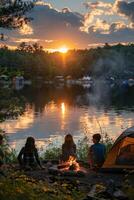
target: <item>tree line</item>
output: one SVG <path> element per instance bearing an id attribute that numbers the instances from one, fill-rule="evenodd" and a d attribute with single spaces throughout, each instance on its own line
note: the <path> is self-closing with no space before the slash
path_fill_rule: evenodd
<path id="1" fill-rule="evenodd" d="M 14 50 L 8 49 L 7 45 L 0 48 L 0 74 L 5 74 L 13 76 L 15 72 L 16 73 L 21 74 L 27 79 L 35 79 L 39 76 L 45 80 L 50 80 L 59 75 L 66 76 L 72 76 L 72 78 L 79 78 L 84 76 L 89 75 L 96 77 L 108 77 L 113 76 L 116 78 L 132 78 L 134 75 L 134 44 L 130 44 L 126 45 L 119 44 L 112 46 L 105 44 L 104 47 L 98 47 L 94 49 L 75 50 L 69 50 L 65 55 L 59 52 L 55 52 L 51 53 L 43 50 L 43 48 L 40 44 L 36 43 L 32 44 L 28 44 L 23 42 Z"/>

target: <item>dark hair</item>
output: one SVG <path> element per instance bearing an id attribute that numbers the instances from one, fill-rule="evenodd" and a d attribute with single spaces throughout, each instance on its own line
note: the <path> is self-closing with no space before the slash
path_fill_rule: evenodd
<path id="1" fill-rule="evenodd" d="M 0 134 L 0 140 L 3 140 L 3 136 L 4 135 Z"/>
<path id="2" fill-rule="evenodd" d="M 25 147 L 25 151 L 30 152 L 32 152 L 35 148 L 35 139 L 32 137 L 28 137 L 26 141 Z"/>
<path id="3" fill-rule="evenodd" d="M 101 135 L 98 133 L 93 135 L 93 139 L 95 139 L 98 143 L 101 139 Z"/>
<path id="4" fill-rule="evenodd" d="M 65 137 L 64 145 L 71 146 L 73 146 L 75 144 L 73 138 L 71 134 L 67 134 Z"/>

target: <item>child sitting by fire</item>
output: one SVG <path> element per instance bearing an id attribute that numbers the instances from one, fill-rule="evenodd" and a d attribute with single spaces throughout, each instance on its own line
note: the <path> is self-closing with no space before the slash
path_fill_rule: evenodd
<path id="1" fill-rule="evenodd" d="M 65 140 L 63 146 L 62 144 L 62 149 L 61 162 L 65 162 L 69 160 L 70 156 L 74 157 L 75 159 L 76 157 L 76 146 L 73 140 L 73 138 L 71 134 L 67 134 L 65 137 Z"/>
<path id="2" fill-rule="evenodd" d="M 88 155 L 89 159 L 90 168 L 92 169 L 96 169 L 101 167 L 103 164 L 105 159 L 106 149 L 105 145 L 100 143 L 101 137 L 101 135 L 99 134 L 94 134 L 92 137 L 93 143 L 94 143 L 89 149 Z"/>
<path id="3" fill-rule="evenodd" d="M 21 149 L 18 156 L 18 160 L 21 168 L 28 169 L 32 168 L 36 168 L 38 165 L 42 170 L 42 167 L 39 157 L 37 149 L 35 145 L 35 139 L 32 137 L 28 137 L 26 141 L 26 142 L 25 146 Z"/>

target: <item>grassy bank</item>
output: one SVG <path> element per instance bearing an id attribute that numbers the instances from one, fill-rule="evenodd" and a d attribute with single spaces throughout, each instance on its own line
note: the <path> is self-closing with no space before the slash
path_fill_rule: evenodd
<path id="1" fill-rule="evenodd" d="M 9 172 L 11 173 L 6 174 L 6 177 L 1 177 L 0 180 L 0 199 L 3 200 L 53 200 L 51 199 L 58 200 L 73 200 L 77 199 L 79 200 L 84 198 L 85 196 L 85 194 L 81 191 L 80 191 L 74 186 L 66 184 L 59 184 L 55 182 L 52 184 L 47 183 L 49 182 L 43 181 L 38 181 L 28 177 L 26 175 L 19 173 L 13 172 Z"/>

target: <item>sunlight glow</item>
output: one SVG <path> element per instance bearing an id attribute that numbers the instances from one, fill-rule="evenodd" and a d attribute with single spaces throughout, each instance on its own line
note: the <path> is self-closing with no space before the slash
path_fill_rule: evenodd
<path id="1" fill-rule="evenodd" d="M 57 50 L 61 53 L 67 53 L 68 52 L 68 48 L 65 46 L 62 47 Z"/>

